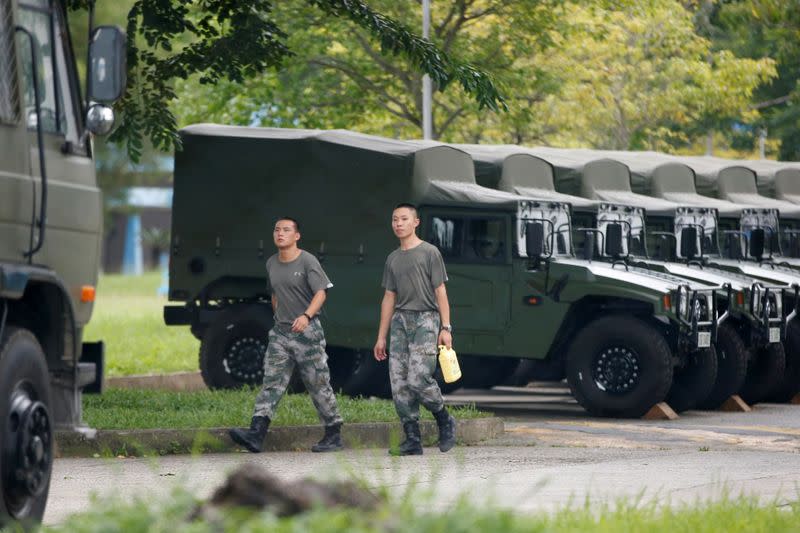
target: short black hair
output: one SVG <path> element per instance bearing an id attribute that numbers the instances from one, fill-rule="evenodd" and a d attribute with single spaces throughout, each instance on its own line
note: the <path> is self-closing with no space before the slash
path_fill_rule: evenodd
<path id="1" fill-rule="evenodd" d="M 419 218 L 417 207 L 413 204 L 405 202 L 403 202 L 396 205 L 393 210 L 396 210 L 400 208 L 406 208 L 412 210 L 417 218 Z"/>
<path id="2" fill-rule="evenodd" d="M 295 229 L 298 233 L 300 230 L 300 225 L 298 221 L 294 218 L 289 216 L 281 216 L 276 219 L 275 223 L 276 223 L 282 220 L 287 220 L 291 222 L 295 225 Z"/>

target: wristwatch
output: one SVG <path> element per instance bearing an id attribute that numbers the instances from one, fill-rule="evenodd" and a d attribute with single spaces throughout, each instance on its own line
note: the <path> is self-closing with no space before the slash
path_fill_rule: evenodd
<path id="1" fill-rule="evenodd" d="M 440 331 L 443 330 L 447 331 L 450 333 L 452 333 L 452 325 L 443 325 L 440 327 Z"/>

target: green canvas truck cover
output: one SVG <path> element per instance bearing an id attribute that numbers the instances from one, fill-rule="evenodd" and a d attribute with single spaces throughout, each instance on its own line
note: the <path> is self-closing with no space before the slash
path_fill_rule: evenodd
<path id="1" fill-rule="evenodd" d="M 635 193 L 631 190 L 631 178 L 629 169 L 625 164 L 598 154 L 592 150 L 583 149 L 579 150 L 537 147 L 529 149 L 531 153 L 551 163 L 556 171 L 555 180 L 556 188 L 564 193 L 607 202 L 644 208 L 649 215 L 673 216 L 678 206 L 672 202 Z"/>
<path id="2" fill-rule="evenodd" d="M 758 193 L 756 172 L 750 168 L 743 166 L 741 162 L 734 162 L 730 160 L 708 156 L 683 156 L 676 158 L 691 167 L 696 173 L 696 188 L 699 193 L 708 196 L 713 196 L 739 204 L 764 208 L 779 209 L 781 217 L 789 219 L 800 219 L 800 207 L 789 202 L 763 196 Z"/>
<path id="3" fill-rule="evenodd" d="M 800 205 L 800 163 L 794 162 L 782 162 L 770 160 L 739 160 L 737 163 L 756 172 L 758 190 L 762 195 Z"/>
<path id="4" fill-rule="evenodd" d="M 528 152 L 522 147 L 511 145 L 490 145 L 458 144 L 454 146 L 470 154 L 474 162 L 476 179 L 479 184 L 491 188 L 531 198 L 569 203 L 575 208 L 586 207 L 596 207 L 600 202 L 580 197 L 560 193 L 555 190 L 553 166 L 549 162 Z"/>
<path id="5" fill-rule="evenodd" d="M 746 206 L 698 194 L 695 187 L 695 172 L 691 167 L 672 156 L 656 152 L 646 151 L 636 152 L 597 150 L 598 156 L 616 160 L 622 162 L 629 168 L 631 175 L 631 186 L 633 191 L 673 202 L 680 205 L 711 208 L 716 209 L 720 217 L 740 217 L 742 211 Z"/>

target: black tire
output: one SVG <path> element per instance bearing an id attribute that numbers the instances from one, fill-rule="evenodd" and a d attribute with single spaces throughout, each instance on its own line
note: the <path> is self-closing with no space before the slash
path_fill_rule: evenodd
<path id="1" fill-rule="evenodd" d="M 783 382 L 786 365 L 786 357 L 782 343 L 773 343 L 764 347 L 750 350 L 752 354 L 748 362 L 748 369 L 744 385 L 740 393 L 741 398 L 747 403 L 752 405 L 766 400 L 768 396 L 777 390 Z"/>
<path id="2" fill-rule="evenodd" d="M 272 310 L 266 305 L 253 304 L 234 306 L 226 310 L 205 329 L 201 342 L 199 356 L 199 365 L 203 380 L 210 389 L 232 389 L 247 386 L 259 386 L 263 381 L 263 363 L 268 343 L 268 332 L 273 324 Z"/>
<path id="3" fill-rule="evenodd" d="M 674 369 L 673 382 L 666 400 L 674 411 L 679 413 L 692 409 L 709 396 L 716 382 L 718 367 L 718 358 L 714 347 L 697 350 L 688 355 L 684 364 Z"/>
<path id="4" fill-rule="evenodd" d="M 45 509 L 52 471 L 53 453 L 52 423 L 49 415 L 50 397 L 49 374 L 43 351 L 35 336 L 27 330 L 9 326 L 0 340 L 0 414 L 3 430 L 0 436 L 2 447 L 0 451 L 0 482 L 2 486 L 2 497 L 0 501 L 0 528 L 11 520 L 20 522 L 24 525 L 41 522 Z M 23 480 L 17 479 L 17 474 L 23 474 Z"/>
<path id="5" fill-rule="evenodd" d="M 566 376 L 572 393 L 580 405 L 592 415 L 611 417 L 641 417 L 655 404 L 664 400 L 672 382 L 673 373 L 672 356 L 669 346 L 660 332 L 637 318 L 623 315 L 613 315 L 598 319 L 584 327 L 577 335 L 568 350 L 566 360 Z"/>
<path id="6" fill-rule="evenodd" d="M 719 328 L 717 334 L 717 341 L 715 347 L 718 365 L 716 381 L 709 395 L 703 400 L 698 402 L 696 407 L 700 409 L 712 410 L 717 409 L 731 396 L 739 393 L 744 383 L 747 370 L 748 351 L 735 328 L 730 323 L 723 323 Z"/>
<path id="7" fill-rule="evenodd" d="M 800 325 L 794 320 L 787 325 L 786 338 L 783 344 L 786 360 L 785 370 L 782 382 L 769 397 L 770 401 L 781 403 L 785 403 L 791 401 L 800 391 Z"/>

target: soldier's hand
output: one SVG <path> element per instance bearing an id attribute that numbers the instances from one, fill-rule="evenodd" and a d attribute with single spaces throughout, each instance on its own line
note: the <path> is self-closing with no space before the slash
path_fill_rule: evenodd
<path id="1" fill-rule="evenodd" d="M 451 350 L 452 346 L 452 334 L 444 329 L 440 331 L 438 339 L 438 345 L 444 345 Z"/>
<path id="2" fill-rule="evenodd" d="M 308 326 L 309 322 L 308 318 L 304 315 L 301 315 L 294 320 L 292 324 L 292 329 L 291 327 L 292 332 L 298 333 L 304 331 L 307 326 Z"/>
<path id="3" fill-rule="evenodd" d="M 387 358 L 386 347 L 386 343 L 385 339 L 378 339 L 376 343 L 373 351 L 375 359 L 379 361 L 383 361 Z"/>

